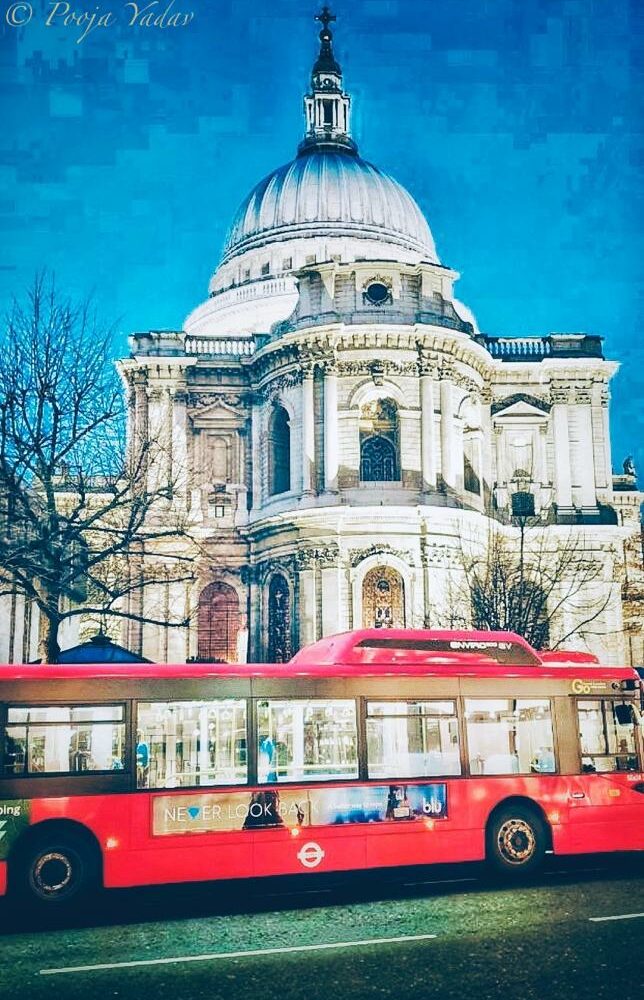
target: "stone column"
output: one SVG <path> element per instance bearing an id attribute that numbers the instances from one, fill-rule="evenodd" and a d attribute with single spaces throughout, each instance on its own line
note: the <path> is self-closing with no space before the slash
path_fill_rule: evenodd
<path id="1" fill-rule="evenodd" d="M 325 490 L 329 492 L 335 492 L 337 488 L 338 462 L 338 429 L 337 400 L 338 396 L 337 385 L 337 372 L 335 366 L 327 365 L 325 369 L 324 386 L 324 432 Z"/>
<path id="2" fill-rule="evenodd" d="M 125 381 L 125 386 L 127 410 L 126 441 L 126 465 L 128 469 L 132 468 L 134 460 L 135 450 L 136 424 L 136 392 L 131 373 L 127 373 L 124 377 Z"/>
<path id="3" fill-rule="evenodd" d="M 572 508 L 570 449 L 567 402 L 568 398 L 568 392 L 565 388 L 553 387 L 551 391 L 553 402 L 552 411 L 554 447 L 555 495 L 558 508 Z"/>
<path id="4" fill-rule="evenodd" d="M 308 551 L 298 554 L 299 580 L 299 609 L 300 621 L 299 626 L 300 644 L 304 646 L 314 642 L 317 637 L 316 632 L 316 570 L 314 561 L 310 558 Z"/>
<path id="5" fill-rule="evenodd" d="M 315 456 L 314 423 L 314 380 L 312 368 L 303 369 L 302 389 L 302 493 L 313 493 L 313 476 Z"/>
<path id="6" fill-rule="evenodd" d="M 317 562 L 319 569 L 319 581 L 321 601 L 321 635 L 325 636 L 336 633 L 342 630 L 341 615 L 341 584 L 339 564 L 339 545 L 335 542 L 330 542 L 317 552 Z"/>
<path id="7" fill-rule="evenodd" d="M 486 489 L 491 491 L 494 485 L 493 466 L 493 455 L 494 439 L 491 410 L 492 392 L 490 386 L 485 386 L 481 392 L 481 426 L 482 432 L 481 455 L 481 475 L 482 497 Z"/>
<path id="8" fill-rule="evenodd" d="M 547 434 L 548 426 L 545 421 L 540 424 L 534 434 L 533 442 L 534 452 L 534 470 L 532 476 L 535 487 L 535 509 L 538 514 L 543 507 L 550 507 L 553 497 L 552 491 L 548 489 L 550 484 L 549 480 L 547 456 Z"/>
<path id="9" fill-rule="evenodd" d="M 133 376 L 134 398 L 134 405 L 133 424 L 131 438 L 131 450 L 132 468 L 134 472 L 141 471 L 138 464 L 143 461 L 141 457 L 141 450 L 147 441 L 149 424 L 147 385 L 147 372 L 139 371 Z M 147 458 L 145 464 L 147 468 Z"/>
<path id="10" fill-rule="evenodd" d="M 456 440 L 454 422 L 454 387 L 447 374 L 441 378 L 440 385 L 441 432 L 441 456 L 442 478 L 445 485 L 450 488 L 455 489 L 457 472 L 456 465 Z"/>
<path id="11" fill-rule="evenodd" d="M 174 387 L 167 386 L 164 390 L 164 403 L 163 450 L 164 450 L 163 461 L 163 479 L 164 485 L 170 485 L 174 483 L 173 474 L 173 468 L 174 464 L 173 453 L 175 443 L 173 422 L 174 414 Z"/>
<path id="12" fill-rule="evenodd" d="M 421 468 L 422 490 L 436 489 L 436 459 L 434 439 L 434 381 L 433 374 L 429 371 L 423 371 L 420 378 L 421 431 Z"/>
<path id="13" fill-rule="evenodd" d="M 248 573 L 249 599 L 249 656 L 251 662 L 261 662 L 265 655 L 265 651 L 262 645 L 262 608 L 261 603 L 262 597 L 256 567 L 249 567 Z"/>
<path id="14" fill-rule="evenodd" d="M 507 473 L 506 465 L 503 428 L 498 424 L 492 422 L 491 439 L 491 451 L 494 457 L 495 471 L 494 481 L 496 502 L 499 507 L 505 507 L 508 502 Z"/>
<path id="15" fill-rule="evenodd" d="M 533 478 L 539 486 L 546 487 L 548 483 L 547 452 L 547 422 L 540 424 L 536 436 L 536 444 L 535 471 L 533 474 Z"/>
<path id="16" fill-rule="evenodd" d="M 254 397 L 252 404 L 251 415 L 252 468 L 252 508 L 256 510 L 260 508 L 262 503 L 261 472 L 261 425 L 262 413 L 260 405 L 261 401 L 259 397 Z"/>
<path id="17" fill-rule="evenodd" d="M 605 473 L 607 488 L 612 491 L 613 480 L 612 479 L 612 462 L 609 419 L 609 407 L 610 395 L 607 385 L 601 392 L 602 419 L 604 446 Z"/>
<path id="18" fill-rule="evenodd" d="M 165 477 L 166 443 L 165 433 L 166 429 L 167 403 L 164 389 L 157 384 L 147 386 L 147 430 L 145 438 L 141 432 L 140 439 L 141 445 L 149 444 L 149 449 L 144 460 L 147 467 L 148 488 L 154 492 L 160 491 L 165 485 L 167 481 Z"/>
<path id="19" fill-rule="evenodd" d="M 188 425 L 186 392 L 184 386 L 176 386 L 171 392 L 171 477 L 176 494 L 185 497 L 188 479 Z"/>
<path id="20" fill-rule="evenodd" d="M 606 383 L 600 382 L 594 382 L 591 391 L 592 405 L 591 403 L 593 443 L 593 449 L 595 465 L 595 487 L 597 491 L 601 491 L 602 499 L 606 499 L 606 490 L 612 490 L 612 475 L 608 421 L 608 387 Z"/>
<path id="21" fill-rule="evenodd" d="M 593 444 L 592 413 L 590 392 L 580 389 L 575 396 L 575 405 L 577 413 L 578 435 L 578 446 L 579 452 L 575 465 L 580 471 L 580 498 L 581 506 L 585 508 L 596 506 L 595 478 Z"/>
<path id="22" fill-rule="evenodd" d="M 339 571 L 337 567 L 332 567 L 322 564 L 321 575 L 322 607 L 322 636 L 332 635 L 340 630 L 339 622 L 340 618 L 339 596 L 340 588 Z"/>

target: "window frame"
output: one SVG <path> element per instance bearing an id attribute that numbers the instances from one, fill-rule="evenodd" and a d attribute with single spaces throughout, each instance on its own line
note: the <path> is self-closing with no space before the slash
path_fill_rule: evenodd
<path id="1" fill-rule="evenodd" d="M 291 415 L 280 399 L 276 399 L 272 405 L 268 415 L 267 440 L 268 453 L 267 472 L 267 500 L 285 496 L 294 491 L 293 474 L 293 432 Z"/>
<path id="2" fill-rule="evenodd" d="M 0 713 L 0 780 L 16 781 L 20 780 L 51 779 L 66 780 L 78 778 L 87 781 L 92 776 L 104 776 L 108 775 L 131 778 L 133 757 L 131 743 L 131 735 L 133 714 L 131 699 L 118 699 L 107 701 L 98 700 L 57 702 L 51 698 L 46 700 L 25 702 L 24 700 L 5 702 Z M 60 721 L 32 723 L 28 721 L 24 723 L 9 722 L 9 711 L 13 709 L 42 709 L 51 708 L 66 709 L 101 708 L 122 708 L 122 719 L 118 721 L 112 720 L 103 720 L 95 722 L 91 720 L 81 720 L 90 725 L 122 725 L 124 729 L 123 746 L 124 744 L 123 768 L 93 769 L 81 771 L 42 771 L 36 772 L 25 770 L 8 774 L 6 770 L 6 738 L 10 728 L 20 726 L 25 728 L 26 749 L 28 757 L 28 729 L 33 725 L 53 728 L 57 726 L 74 724 Z"/>
<path id="3" fill-rule="evenodd" d="M 257 749 L 252 738 L 256 720 L 252 710 L 256 699 L 246 695 L 237 696 L 231 695 L 198 699 L 179 696 L 175 698 L 138 698 L 134 700 L 131 717 L 132 723 L 132 735 L 131 739 L 133 760 L 136 760 L 136 733 L 140 729 L 139 718 L 140 705 L 150 705 L 167 704 L 182 705 L 198 702 L 243 702 L 245 707 L 246 756 L 246 777 L 244 781 L 233 783 L 193 784 L 149 786 L 139 786 L 136 767 L 133 768 L 132 778 L 134 790 L 139 793 L 158 794 L 180 793 L 184 791 L 214 792 L 228 789 L 239 790 L 257 785 Z"/>
<path id="4" fill-rule="evenodd" d="M 462 729 L 462 751 L 464 755 L 462 776 L 475 779 L 534 777 L 538 778 L 551 777 L 561 777 L 564 773 L 561 768 L 559 737 L 560 724 L 557 714 L 557 703 L 560 696 L 553 694 L 547 695 L 523 695 L 519 697 L 496 695 L 475 696 L 471 694 L 459 696 L 459 719 Z M 555 767 L 553 771 L 543 772 L 528 771 L 524 772 L 477 774 L 473 773 L 470 764 L 471 760 L 468 721 L 466 714 L 466 701 L 524 701 L 539 700 L 548 702 L 549 706 L 553 742 L 552 747 Z"/>
<path id="5" fill-rule="evenodd" d="M 364 777 L 360 779 L 369 782 L 408 781 L 429 782 L 437 780 L 450 780 L 459 779 L 467 776 L 463 752 L 463 716 L 460 696 L 430 697 L 423 696 L 411 697 L 380 697 L 376 695 L 369 695 L 359 699 L 363 703 L 364 717 L 364 729 L 361 736 L 364 753 Z M 443 702 L 451 702 L 454 708 L 453 714 L 448 716 L 442 715 L 431 715 L 427 716 L 423 713 L 415 717 L 422 719 L 426 717 L 432 718 L 455 719 L 457 724 L 458 741 L 458 757 L 460 770 L 458 774 L 441 773 L 434 775 L 414 774 L 405 776 L 395 775 L 380 777 L 369 777 L 368 738 L 367 722 L 371 718 L 408 718 L 413 717 L 408 714 L 404 715 L 370 716 L 368 712 L 368 705 L 369 701 L 380 704 L 420 703 Z"/>
<path id="6" fill-rule="evenodd" d="M 359 443 L 359 483 L 400 484 L 402 473 L 400 458 L 400 447 L 399 442 L 382 433 L 370 433 L 362 438 Z M 391 478 L 371 479 L 363 478 L 363 471 L 367 471 L 365 467 L 365 460 L 363 456 L 364 449 L 384 445 L 392 451 L 387 460 L 392 462 L 393 474 Z M 372 462 L 371 457 L 366 460 Z"/>
<path id="7" fill-rule="evenodd" d="M 606 693 L 600 693 L 593 697 L 587 694 L 574 698 L 574 714 L 577 735 L 575 739 L 575 744 L 578 757 L 578 771 L 579 775 L 598 774 L 637 773 L 644 769 L 644 749 L 639 733 L 642 722 L 642 714 L 635 702 L 621 695 L 613 695 Z M 631 705 L 634 715 L 634 720 L 631 724 L 634 730 L 634 750 L 626 753 L 613 752 L 603 753 L 583 752 L 581 740 L 581 725 L 579 707 L 584 702 L 600 702 L 602 709 L 602 729 L 608 746 L 608 734 L 606 728 L 606 720 L 605 705 L 609 702 L 613 707 L 616 703 Z M 617 761 L 621 757 L 635 757 L 637 761 L 637 768 L 633 770 L 627 768 L 623 770 L 616 767 L 610 771 L 599 771 L 596 767 L 591 771 L 583 771 L 583 758 Z"/>
<path id="8" fill-rule="evenodd" d="M 369 780 L 363 770 L 363 754 L 366 759 L 366 741 L 363 737 L 362 729 L 361 704 L 364 700 L 362 696 L 334 697 L 315 695 L 311 697 L 292 697 L 273 694 L 264 696 L 255 696 L 250 699 L 253 705 L 253 764 L 252 785 L 261 790 L 285 787 L 313 786 L 326 787 L 335 782 L 344 784 L 349 783 L 363 783 Z M 321 702 L 340 701 L 353 703 L 355 711 L 356 759 L 356 773 L 353 777 L 336 775 L 326 779 L 312 778 L 302 778 L 291 780 L 279 780 L 275 782 L 260 782 L 258 770 L 259 746 L 259 703 L 272 701 L 289 702 Z M 250 774 L 250 758 L 249 760 L 249 776 Z"/>

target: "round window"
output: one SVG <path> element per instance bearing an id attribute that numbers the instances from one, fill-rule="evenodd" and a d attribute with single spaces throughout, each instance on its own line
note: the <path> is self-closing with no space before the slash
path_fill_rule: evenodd
<path id="1" fill-rule="evenodd" d="M 381 305 L 388 301 L 390 296 L 390 290 L 384 283 L 375 281 L 370 283 L 366 289 L 366 296 L 369 302 L 375 305 Z"/>

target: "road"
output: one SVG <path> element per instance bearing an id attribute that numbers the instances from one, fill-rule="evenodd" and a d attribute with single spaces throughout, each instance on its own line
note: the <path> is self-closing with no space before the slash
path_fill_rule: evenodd
<path id="1" fill-rule="evenodd" d="M 4 900 L 0 905 L 0 996 L 10 998 L 67 998 L 137 1000 L 357 1000 L 412 997 L 416 1000 L 507 1000 L 640 1000 L 644 993 L 644 858 L 587 858 L 551 860 L 544 874 L 526 886 L 507 888 L 488 883 L 478 865 L 402 870 L 351 877 L 190 886 L 105 893 L 90 910 L 74 917 L 37 919 L 18 914 Z"/>

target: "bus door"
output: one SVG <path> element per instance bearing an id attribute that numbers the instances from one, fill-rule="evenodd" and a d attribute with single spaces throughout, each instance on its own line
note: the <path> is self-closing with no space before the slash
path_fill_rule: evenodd
<path id="1" fill-rule="evenodd" d="M 576 703 L 579 738 L 580 774 L 571 779 L 569 790 L 569 817 L 571 825 L 571 843 L 583 851 L 608 851 L 642 849 L 644 845 L 644 795 L 637 788 L 642 788 L 641 737 L 639 731 L 639 715 L 634 702 L 598 697 L 594 698 L 579 698 Z"/>

